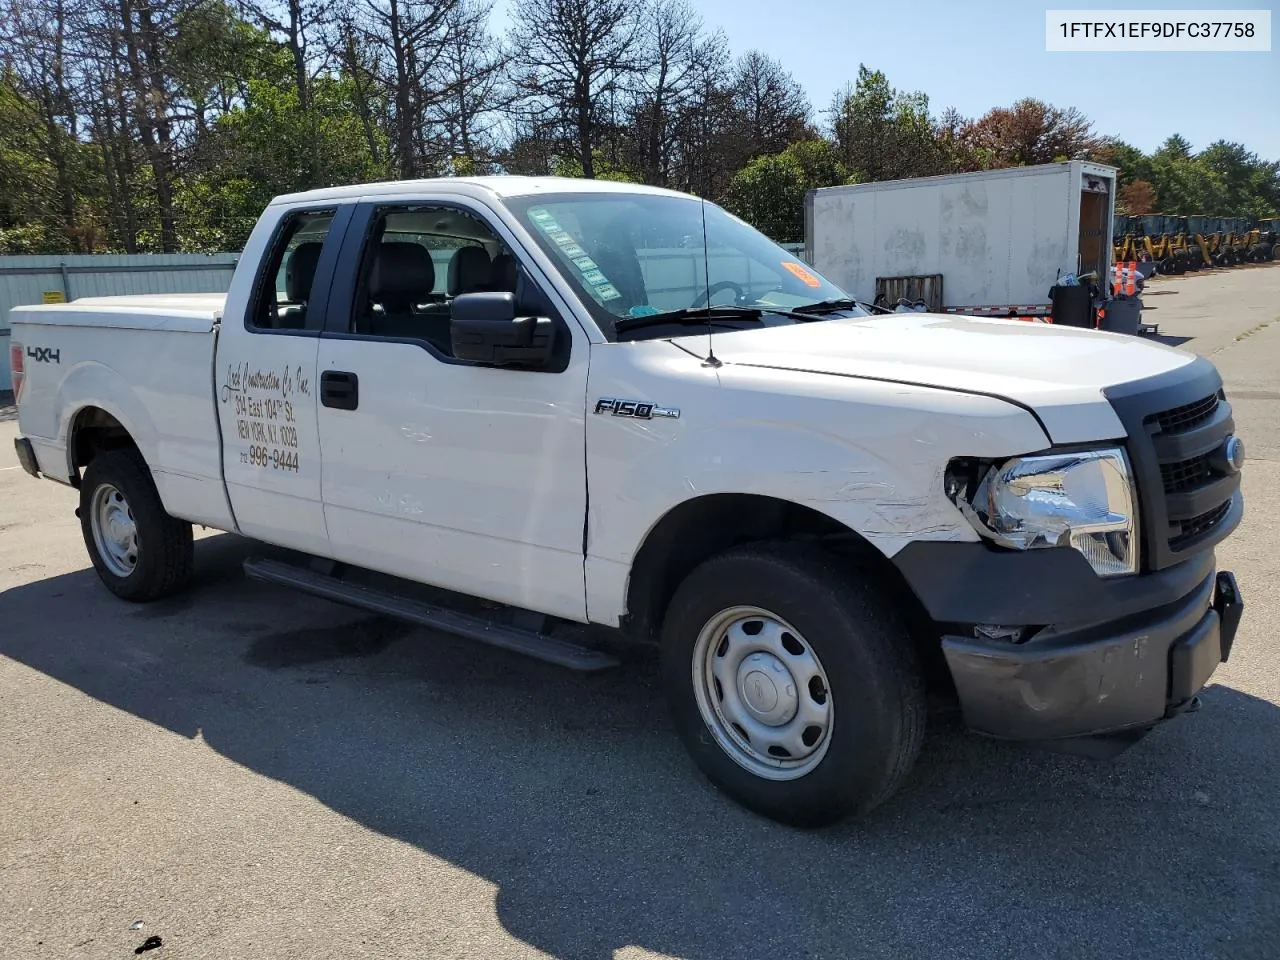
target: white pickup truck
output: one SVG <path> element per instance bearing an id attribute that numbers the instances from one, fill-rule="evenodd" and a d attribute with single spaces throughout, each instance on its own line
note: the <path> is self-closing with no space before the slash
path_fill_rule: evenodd
<path id="1" fill-rule="evenodd" d="M 83 537 L 101 581 L 124 600 L 148 601 L 180 589 L 193 572 L 192 523 L 237 533 L 270 546 L 245 564 L 249 575 L 587 670 L 615 664 L 613 637 L 659 644 L 664 686 L 679 734 L 703 773 L 740 803 L 786 823 L 817 826 L 872 808 L 900 784 L 920 749 L 930 685 L 958 702 L 967 726 L 984 735 L 1105 753 L 1188 707 L 1230 649 L 1243 606 L 1233 575 L 1216 568 L 1214 548 L 1240 524 L 1242 449 L 1218 372 L 1208 360 L 1131 337 L 1015 321 L 873 312 L 743 222 L 694 197 L 640 186 L 549 178 L 501 178 L 382 183 L 279 197 L 253 229 L 227 295 L 116 297 L 14 309 L 11 362 L 19 409 L 18 453 L 28 472 L 79 488 Z"/>

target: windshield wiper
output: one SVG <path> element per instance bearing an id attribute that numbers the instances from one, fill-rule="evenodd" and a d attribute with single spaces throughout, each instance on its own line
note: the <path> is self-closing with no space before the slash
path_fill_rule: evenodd
<path id="1" fill-rule="evenodd" d="M 832 299 L 806 304 L 791 308 L 792 312 L 802 314 L 818 314 L 860 308 L 867 309 L 866 306 L 852 299 L 843 298 L 841 299 Z"/>
<path id="2" fill-rule="evenodd" d="M 648 315 L 621 317 L 614 321 L 615 332 L 620 333 L 649 327 L 673 324 L 682 325 L 702 325 L 714 320 L 736 320 L 759 321 L 762 315 L 762 309 L 730 306 L 714 306 L 686 308 Z"/>

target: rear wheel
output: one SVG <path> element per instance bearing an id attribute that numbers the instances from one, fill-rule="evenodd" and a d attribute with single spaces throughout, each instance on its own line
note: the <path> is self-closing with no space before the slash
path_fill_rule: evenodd
<path id="1" fill-rule="evenodd" d="M 136 452 L 117 450 L 98 454 L 85 469 L 81 485 L 80 517 L 82 533 L 94 567 L 103 583 L 120 598 L 136 602 L 151 601 L 176 592 L 189 580 L 193 565 L 193 538 L 190 524 L 171 517 L 164 510 L 150 473 Z"/>
<path id="2" fill-rule="evenodd" d="M 703 563 L 678 588 L 663 624 L 663 684 L 681 738 L 704 775 L 741 804 L 775 820 L 803 827 L 823 826 L 872 808 L 890 795 L 910 769 L 920 749 L 926 716 L 923 682 L 908 633 L 892 609 L 869 584 L 850 575 L 835 556 L 793 543 L 739 548 Z"/>

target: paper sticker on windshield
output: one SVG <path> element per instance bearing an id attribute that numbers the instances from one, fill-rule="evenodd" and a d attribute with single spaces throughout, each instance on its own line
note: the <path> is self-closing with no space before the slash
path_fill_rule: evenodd
<path id="1" fill-rule="evenodd" d="M 649 305 L 637 305 L 631 307 L 628 312 L 630 316 L 637 317 L 651 316 L 659 313 L 658 309 Z"/>
<path id="2" fill-rule="evenodd" d="M 537 208 L 529 210 L 529 215 L 541 232 L 556 244 L 578 270 L 584 282 L 591 286 L 595 295 L 606 301 L 621 298 L 621 293 L 609 281 L 606 275 L 600 271 L 598 265 L 576 241 L 572 235 L 563 229 L 549 213 L 541 208 Z"/>
<path id="3" fill-rule="evenodd" d="M 822 282 L 813 274 L 800 264 L 792 261 L 784 261 L 780 265 L 799 279 L 807 286 L 813 288 L 819 288 Z"/>

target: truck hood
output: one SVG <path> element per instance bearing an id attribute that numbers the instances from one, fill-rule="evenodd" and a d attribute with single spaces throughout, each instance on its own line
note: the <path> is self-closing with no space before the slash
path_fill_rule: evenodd
<path id="1" fill-rule="evenodd" d="M 1034 410 L 1055 444 L 1122 438 L 1126 432 L 1101 391 L 1106 387 L 1151 377 L 1193 362 L 1194 355 L 1132 336 L 1025 321 L 914 313 L 899 313 L 718 333 L 714 337 L 715 354 L 723 363 L 825 375 L 865 378 L 997 396 Z"/>

